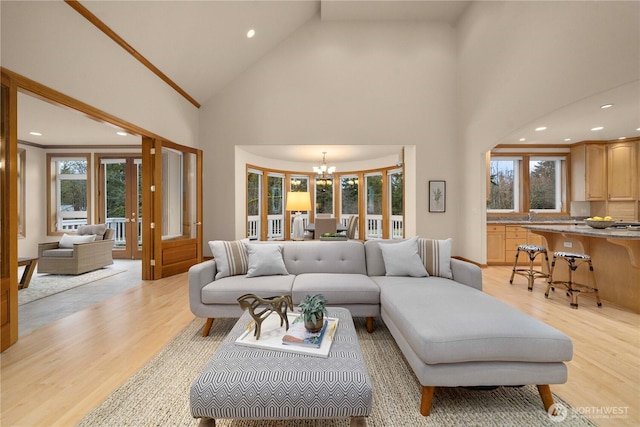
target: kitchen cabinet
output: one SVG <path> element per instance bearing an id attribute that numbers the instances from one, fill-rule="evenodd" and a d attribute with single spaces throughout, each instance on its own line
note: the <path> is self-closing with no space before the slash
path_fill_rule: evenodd
<path id="1" fill-rule="evenodd" d="M 572 193 L 571 198 L 572 201 L 602 201 L 607 199 L 607 152 L 606 145 L 602 144 L 580 144 L 571 148 L 571 189 Z"/>
<path id="2" fill-rule="evenodd" d="M 607 175 L 608 201 L 627 201 L 636 200 L 637 194 L 638 176 L 636 150 L 638 145 L 634 142 L 622 142 L 607 145 Z"/>
<path id="3" fill-rule="evenodd" d="M 505 263 L 505 225 L 499 225 L 487 224 L 487 263 Z"/>
<path id="4" fill-rule="evenodd" d="M 518 246 L 522 244 L 532 244 L 544 246 L 542 237 L 518 225 L 500 224 L 487 224 L 487 264 L 492 265 L 513 265 Z M 521 253 L 518 260 L 518 265 L 528 265 L 529 260 L 527 254 Z M 542 261 L 542 257 L 538 256 L 534 262 L 534 265 L 540 265 Z"/>

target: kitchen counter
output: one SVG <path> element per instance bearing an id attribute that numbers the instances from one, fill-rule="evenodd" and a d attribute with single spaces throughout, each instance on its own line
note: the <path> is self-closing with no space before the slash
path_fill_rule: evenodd
<path id="1" fill-rule="evenodd" d="M 616 228 L 596 229 L 583 225 L 523 225 L 522 227 L 542 236 L 546 242 L 547 250 L 551 253 L 558 251 L 585 253 L 591 255 L 596 283 L 594 284 L 586 267 L 579 268 L 574 277 L 576 282 L 590 285 L 598 288 L 601 299 L 630 309 L 640 314 L 640 230 L 620 229 Z M 557 269 L 554 273 L 554 280 L 566 280 L 566 264 L 558 264 Z M 555 292 L 550 298 L 562 298 L 562 293 Z M 581 305 L 593 303 L 587 298 L 580 301 Z"/>

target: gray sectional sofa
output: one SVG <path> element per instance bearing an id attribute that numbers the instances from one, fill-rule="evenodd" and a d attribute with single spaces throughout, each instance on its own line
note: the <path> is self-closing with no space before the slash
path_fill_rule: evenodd
<path id="1" fill-rule="evenodd" d="M 440 275 L 452 277 L 388 275 L 384 263 L 390 268 L 389 246 L 385 247 L 386 259 L 381 245 L 394 245 L 399 242 L 374 240 L 363 243 L 358 241 L 332 242 L 277 242 L 287 274 L 247 277 L 241 274 L 215 279 L 217 273 L 216 258 L 191 267 L 188 274 L 190 307 L 194 315 L 208 318 L 203 334 L 207 336 L 215 317 L 238 317 L 243 313 L 236 299 L 247 292 L 264 297 L 291 294 L 295 305 L 307 294 L 323 293 L 330 305 L 348 308 L 353 317 L 367 317 L 367 331 L 373 331 L 375 317 L 381 317 L 422 385 L 421 414 L 429 415 L 435 387 L 448 386 L 503 386 L 537 384 L 546 411 L 554 404 L 549 385 L 567 382 L 567 370 L 564 362 L 572 360 L 572 341 L 561 332 L 521 312 L 482 292 L 482 272 L 476 265 L 452 258 L 445 252 L 433 258 L 449 270 Z M 429 263 L 421 253 L 425 266 Z"/>

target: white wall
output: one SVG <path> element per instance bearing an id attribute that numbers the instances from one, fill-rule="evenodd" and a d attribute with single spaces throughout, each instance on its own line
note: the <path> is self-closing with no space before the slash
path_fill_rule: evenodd
<path id="1" fill-rule="evenodd" d="M 416 186 L 407 195 L 407 199 L 415 199 L 408 214 L 414 216 L 418 235 L 458 239 L 456 228 L 460 170 L 457 166 L 455 114 L 456 74 L 455 31 L 447 25 L 406 22 L 367 23 L 353 22 L 322 22 L 314 18 L 235 80 L 217 96 L 201 108 L 200 142 L 204 152 L 204 182 L 208 183 L 204 205 L 204 240 L 243 238 L 236 230 L 244 230 L 244 213 L 235 208 L 237 198 L 245 198 L 245 191 L 239 192 L 229 179 L 239 172 L 234 170 L 235 145 L 279 145 L 364 144 L 415 145 L 415 155 L 404 160 L 416 163 Z M 428 213 L 427 182 L 431 179 L 445 179 L 449 185 L 447 213 Z"/>
<path id="2" fill-rule="evenodd" d="M 640 2 L 551 2 L 526 1 L 522 2 L 473 2 L 458 25 L 459 115 L 462 162 L 461 227 L 465 230 L 461 235 L 460 255 L 481 262 L 486 262 L 485 167 L 484 154 L 500 139 L 537 118 L 587 97 L 636 80 L 640 77 Z"/>
<path id="3" fill-rule="evenodd" d="M 198 110 L 191 104 L 64 2 L 26 1 L 6 2 L 1 1 L 1 65 L 6 68 L 170 140 L 184 145 L 197 147 Z"/>

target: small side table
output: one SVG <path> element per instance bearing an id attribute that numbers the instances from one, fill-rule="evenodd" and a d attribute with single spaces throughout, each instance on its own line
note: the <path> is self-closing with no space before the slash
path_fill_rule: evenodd
<path id="1" fill-rule="evenodd" d="M 35 257 L 36 258 L 20 257 L 18 259 L 18 266 L 25 266 L 18 288 L 21 289 L 28 288 L 30 281 L 37 264 L 39 258 Z"/>

